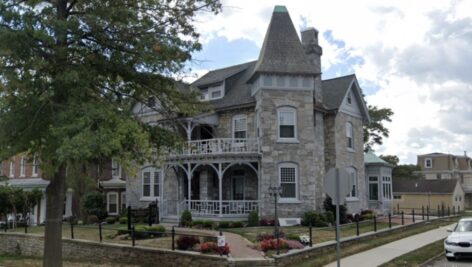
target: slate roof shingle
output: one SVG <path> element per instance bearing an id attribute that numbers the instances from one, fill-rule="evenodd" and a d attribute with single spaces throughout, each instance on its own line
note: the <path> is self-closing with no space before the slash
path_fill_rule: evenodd
<path id="1" fill-rule="evenodd" d="M 425 194 L 429 193 L 434 194 L 450 194 L 454 192 L 456 185 L 458 181 L 457 179 L 437 180 L 429 180 L 407 179 L 394 179 L 392 185 L 393 189 L 393 193 L 410 193 L 410 194 L 414 193 Z"/>
<path id="2" fill-rule="evenodd" d="M 322 81 L 322 87 L 323 103 L 327 109 L 335 109 L 339 108 L 350 85 L 355 77 L 355 74 L 344 76 L 336 78 L 325 80 Z"/>

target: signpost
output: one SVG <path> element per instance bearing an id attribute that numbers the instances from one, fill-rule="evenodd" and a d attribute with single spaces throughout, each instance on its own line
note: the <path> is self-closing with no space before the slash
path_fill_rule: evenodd
<path id="1" fill-rule="evenodd" d="M 339 214 L 339 205 L 343 204 L 345 197 L 350 191 L 352 187 L 350 183 L 349 175 L 345 169 L 341 168 L 331 168 L 326 174 L 324 178 L 324 187 L 325 193 L 329 195 L 332 199 L 332 203 L 336 205 L 336 248 L 337 266 L 340 267 L 340 230 L 339 223 L 340 225 Z"/>

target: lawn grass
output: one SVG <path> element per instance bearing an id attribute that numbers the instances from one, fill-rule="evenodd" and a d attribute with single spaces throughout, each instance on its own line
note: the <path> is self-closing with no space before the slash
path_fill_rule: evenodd
<path id="1" fill-rule="evenodd" d="M 234 228 L 225 229 L 224 231 L 235 233 L 241 235 L 255 244 L 257 235 L 261 233 L 274 233 L 274 227 L 272 226 L 270 227 L 256 227 Z M 335 238 L 335 233 L 334 228 L 313 228 L 312 234 L 313 238 L 313 243 L 320 243 L 336 239 Z M 296 226 L 291 227 L 280 227 L 287 237 L 287 235 L 295 234 L 302 235 L 309 235 L 309 231 L 308 227 Z M 345 226 L 341 226 L 341 236 L 342 238 L 356 235 L 356 224 L 350 224 Z M 373 231 L 374 230 L 374 226 L 372 221 L 364 221 L 359 224 L 359 230 L 360 234 Z M 388 223 L 377 223 L 377 230 L 388 228 Z M 392 224 L 393 227 L 396 224 Z"/>
<path id="2" fill-rule="evenodd" d="M 444 240 L 440 240 L 425 246 L 403 255 L 396 258 L 391 261 L 384 264 L 380 265 L 380 267 L 388 267 L 403 266 L 407 267 L 412 266 L 418 266 L 428 260 L 440 254 L 444 249 L 444 243 L 443 245 Z"/>
<path id="3" fill-rule="evenodd" d="M 0 255 L 0 266 L 5 267 L 42 267 L 42 259 L 37 257 L 32 257 L 17 255 Z M 137 267 L 141 265 L 131 265 L 112 263 L 83 262 L 63 261 L 63 266 L 72 267 L 96 267 L 94 266 L 103 267 Z"/>
<path id="4" fill-rule="evenodd" d="M 358 243 L 352 244 L 341 249 L 342 257 L 344 257 L 351 255 L 364 251 L 404 238 L 420 233 L 457 222 L 458 218 L 445 218 L 432 221 L 422 226 L 409 229 L 393 234 L 364 241 L 362 243 Z M 336 253 L 335 248 L 331 248 L 333 249 L 325 250 L 322 256 L 314 257 L 301 262 L 294 263 L 292 266 L 303 267 L 316 267 L 323 266 L 336 260 Z"/>

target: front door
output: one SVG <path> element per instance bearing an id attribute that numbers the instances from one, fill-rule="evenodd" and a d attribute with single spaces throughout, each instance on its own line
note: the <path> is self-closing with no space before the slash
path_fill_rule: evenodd
<path id="1" fill-rule="evenodd" d="M 244 177 L 237 176 L 233 176 L 235 177 L 232 177 L 232 199 L 235 200 L 244 200 Z"/>

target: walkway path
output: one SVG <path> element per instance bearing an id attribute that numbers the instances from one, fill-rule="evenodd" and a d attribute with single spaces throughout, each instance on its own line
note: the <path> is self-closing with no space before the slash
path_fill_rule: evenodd
<path id="1" fill-rule="evenodd" d="M 379 247 L 346 257 L 341 259 L 341 266 L 351 266 L 374 267 L 378 266 L 395 258 L 421 247 L 447 237 L 447 229 L 453 226 L 451 225 L 442 227 L 419 234 L 395 241 Z M 332 262 L 324 267 L 336 267 L 336 262 Z"/>

